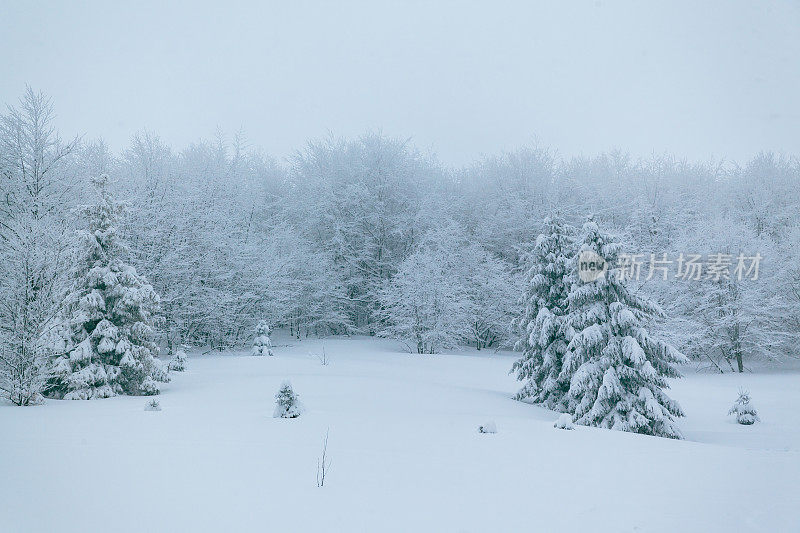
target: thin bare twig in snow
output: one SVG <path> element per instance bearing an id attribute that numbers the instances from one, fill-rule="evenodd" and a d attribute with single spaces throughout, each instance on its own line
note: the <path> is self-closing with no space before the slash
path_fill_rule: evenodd
<path id="1" fill-rule="evenodd" d="M 317 487 L 323 487 L 325 482 L 326 476 L 329 471 L 330 467 L 330 461 L 327 457 L 327 450 L 329 429 L 328 429 L 325 436 L 324 441 L 322 456 L 318 462 L 317 473 Z"/>

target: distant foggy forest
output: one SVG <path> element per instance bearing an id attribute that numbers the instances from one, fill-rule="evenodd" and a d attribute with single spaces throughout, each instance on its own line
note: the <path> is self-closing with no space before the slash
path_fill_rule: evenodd
<path id="1" fill-rule="evenodd" d="M 15 102 L 10 102 L 0 121 L 0 240 L 3 244 L 0 268 L 0 342 L 13 347 L 33 341 L 55 313 L 70 278 L 78 230 L 87 224 L 77 207 L 97 200 L 90 180 L 107 173 L 111 193 L 125 204 L 119 232 L 126 260 L 151 283 L 159 297 L 157 342 L 170 354 L 182 343 L 223 349 L 247 343 L 257 322 L 264 319 L 300 340 L 309 335 L 366 334 L 401 339 L 412 351 L 433 352 L 466 344 L 481 349 L 511 348 L 517 336 L 511 323 L 521 312 L 526 270 L 525 258 L 548 216 L 558 216 L 578 228 L 590 217 L 621 242 L 624 252 L 641 256 L 641 275 L 630 281 L 635 291 L 659 303 L 665 315 L 650 325 L 690 358 L 719 372 L 735 369 L 735 358 L 773 360 L 788 356 L 800 329 L 800 159 L 780 153 L 761 153 L 749 161 L 689 161 L 674 153 L 634 159 L 622 150 L 582 157 L 562 157 L 557 147 L 532 145 L 478 159 L 464 167 L 449 167 L 407 139 L 373 131 L 354 138 L 327 137 L 310 140 L 282 161 L 269 156 L 269 148 L 248 143 L 247 132 L 218 132 L 186 146 L 168 146 L 151 130 L 135 134 L 127 148 L 116 154 L 89 132 L 71 139 L 53 127 L 59 104 L 31 87 Z M 682 278 L 675 265 L 680 255 L 699 254 L 705 262 L 718 253 L 731 257 L 733 265 L 740 254 L 762 257 L 757 279 L 730 276 L 714 283 Z M 651 257 L 670 259 L 670 272 L 649 273 Z M 39 284 L 35 305 L 25 300 L 31 283 Z M 19 327 L 20 311 L 32 305 L 25 327 Z M 412 332 L 422 327 L 426 333 L 421 346 Z"/>

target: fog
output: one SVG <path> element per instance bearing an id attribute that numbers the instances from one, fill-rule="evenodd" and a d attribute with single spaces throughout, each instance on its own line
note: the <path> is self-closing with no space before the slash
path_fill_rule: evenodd
<path id="1" fill-rule="evenodd" d="M 723 158 L 744 161 L 762 149 L 795 152 L 800 132 L 800 30 L 799 5 L 740 2 L 647 4 L 635 2 L 508 3 L 472 4 L 449 2 L 373 2 L 179 3 L 139 2 L 116 5 L 100 2 L 5 2 L 0 7 L 0 102 L 15 103 L 27 84 L 52 96 L 58 112 L 56 126 L 64 135 L 81 134 L 103 138 L 115 152 L 127 146 L 133 134 L 145 129 L 157 132 L 169 145 L 182 146 L 213 133 L 217 127 L 229 133 L 243 129 L 249 144 L 281 158 L 328 132 L 350 137 L 371 129 L 413 140 L 416 145 L 436 152 L 444 163 L 462 165 L 489 154 L 535 143 L 557 149 L 561 155 L 592 154 L 618 147 L 635 155 L 668 152 L 693 159 Z"/>

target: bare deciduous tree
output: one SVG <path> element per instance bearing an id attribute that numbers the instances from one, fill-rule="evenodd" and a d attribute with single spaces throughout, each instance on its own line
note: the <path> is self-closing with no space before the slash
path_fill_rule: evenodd
<path id="1" fill-rule="evenodd" d="M 26 405 L 39 401 L 46 378 L 46 353 L 41 339 L 51 324 L 60 303 L 64 280 L 69 270 L 68 246 L 70 241 L 66 221 L 67 196 L 72 186 L 64 164 L 76 148 L 78 138 L 63 144 L 53 128 L 54 111 L 50 99 L 28 87 L 18 107 L 9 107 L 6 115 L 0 117 L 0 343 L 0 389 L 16 405 Z"/>

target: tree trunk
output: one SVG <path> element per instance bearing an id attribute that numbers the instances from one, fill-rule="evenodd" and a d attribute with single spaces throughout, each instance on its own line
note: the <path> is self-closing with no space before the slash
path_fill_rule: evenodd
<path id="1" fill-rule="evenodd" d="M 734 351 L 737 364 L 738 372 L 743 373 L 742 345 L 740 335 L 740 328 L 738 322 L 735 326 L 735 330 Z"/>

